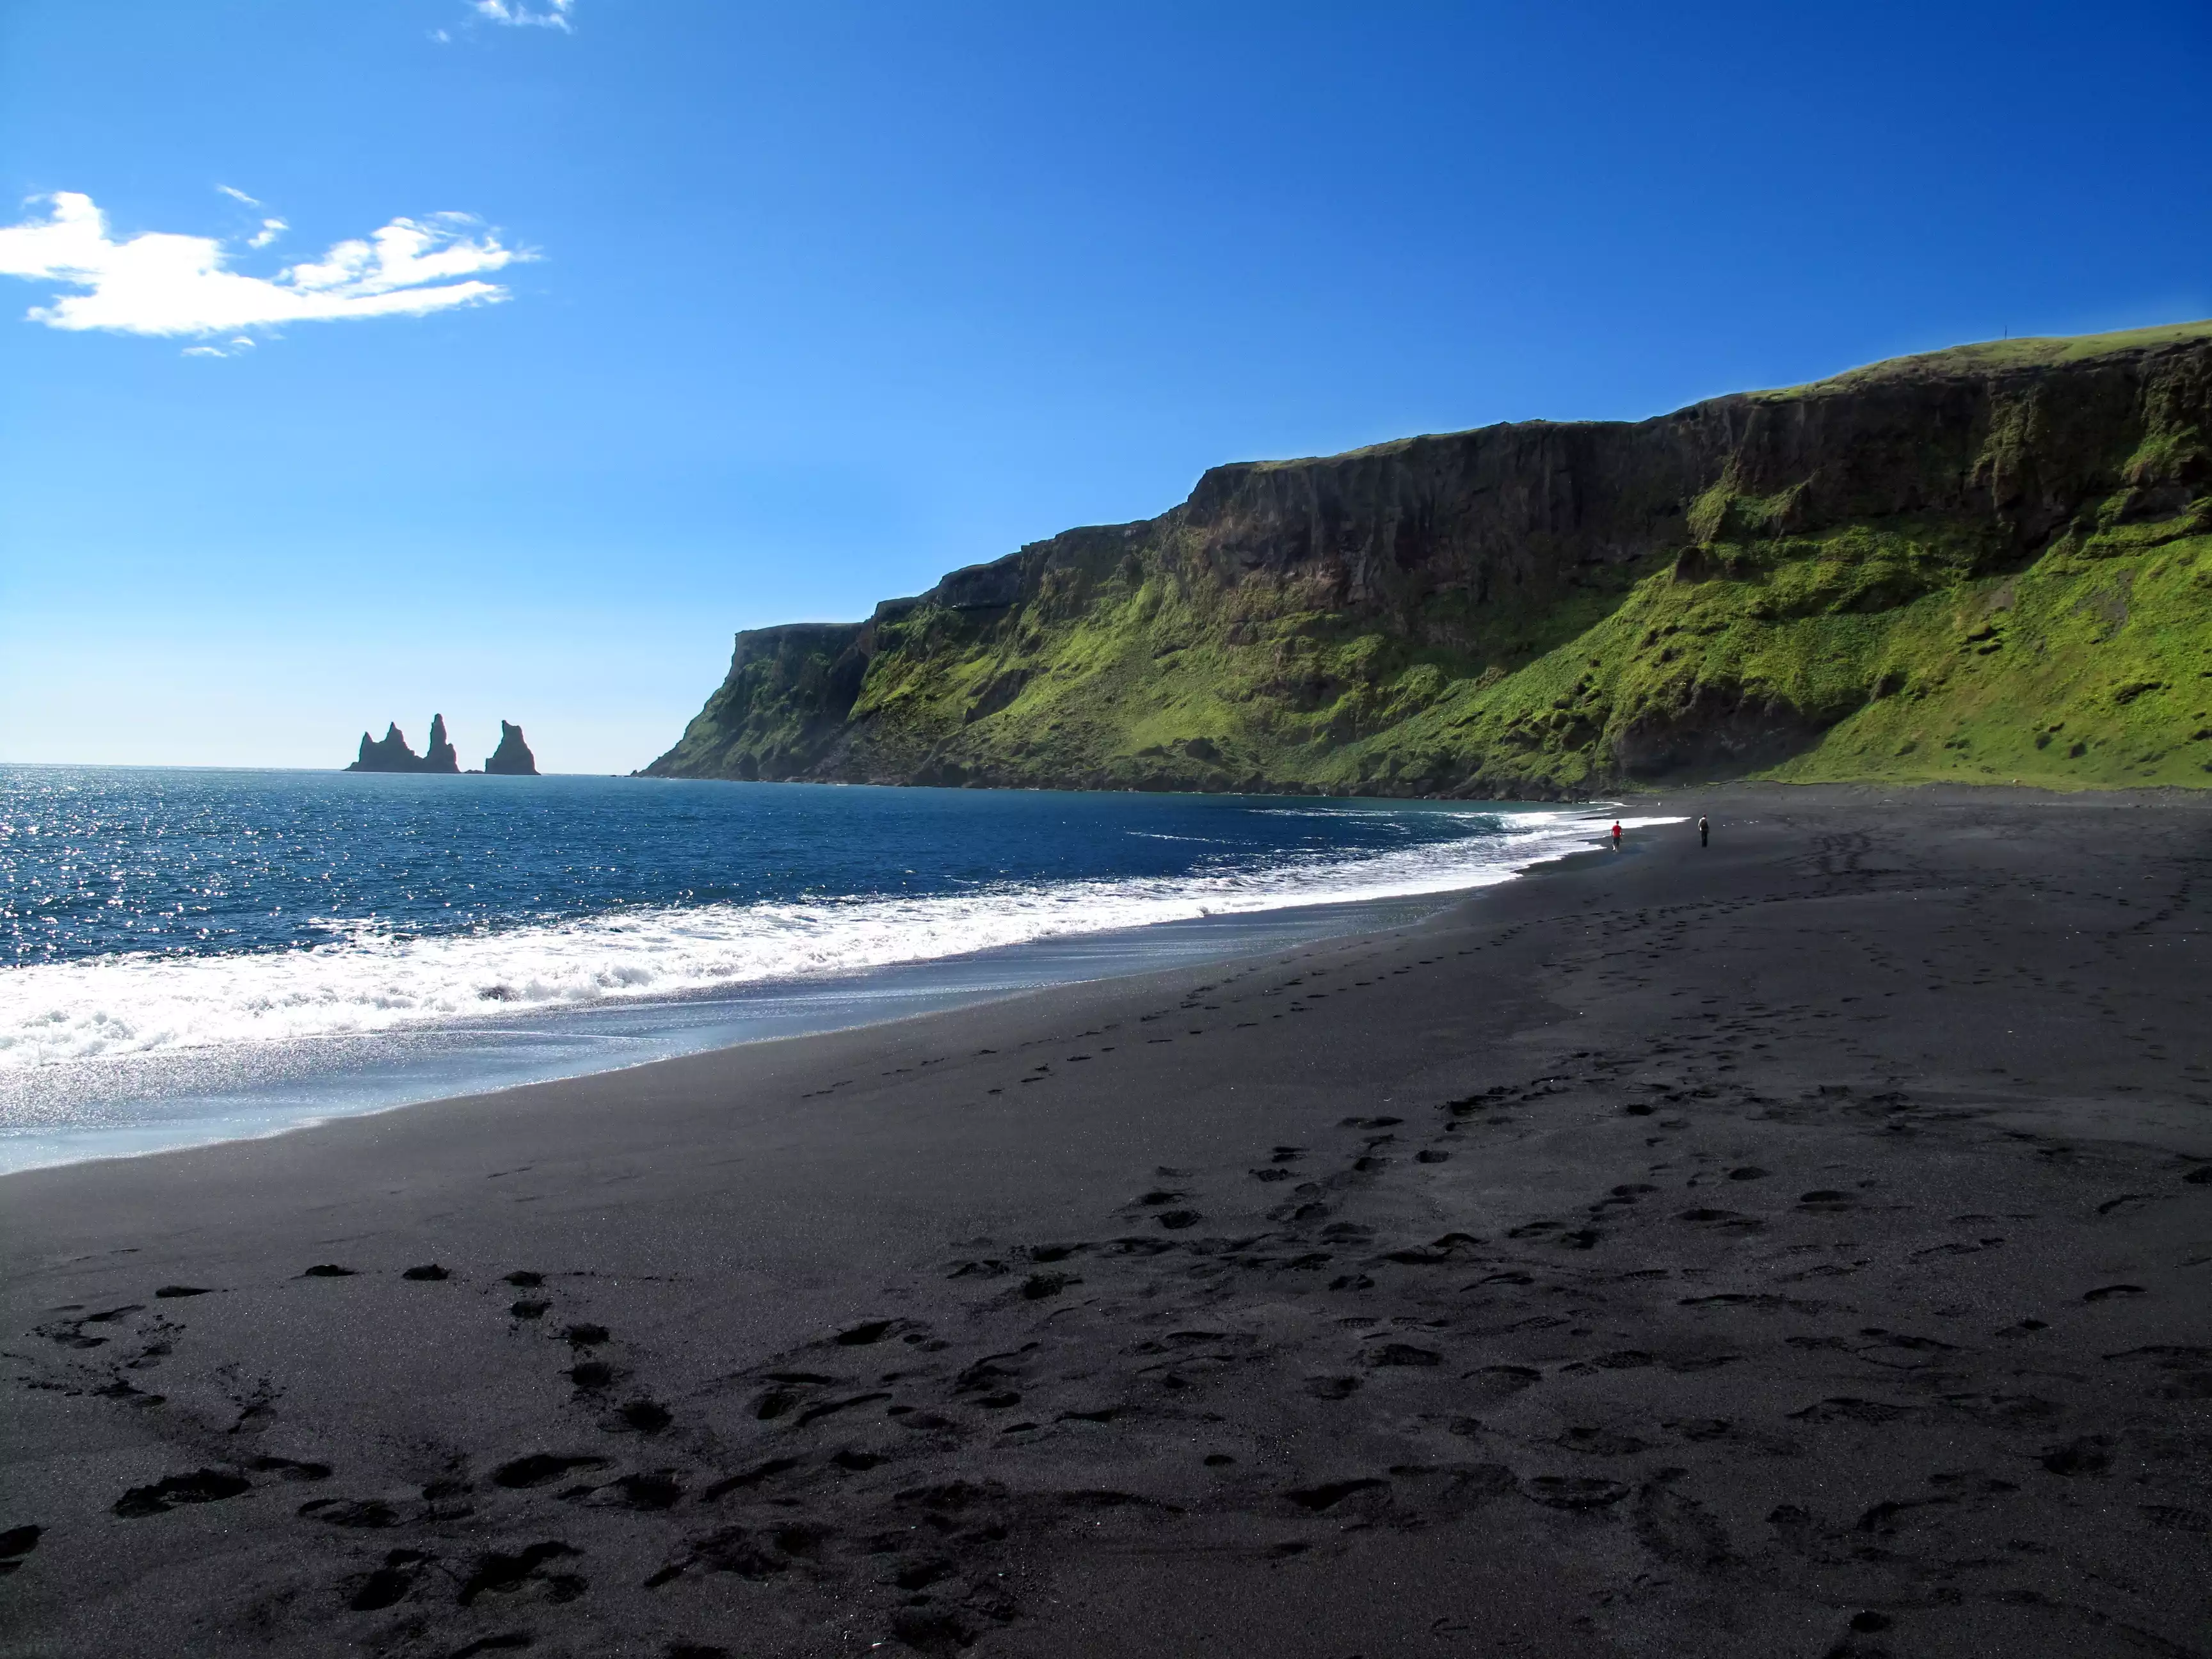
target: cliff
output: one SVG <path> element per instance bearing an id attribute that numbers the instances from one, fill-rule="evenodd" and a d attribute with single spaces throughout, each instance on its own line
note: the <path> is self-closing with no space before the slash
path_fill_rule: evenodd
<path id="1" fill-rule="evenodd" d="M 646 769 L 653 775 L 1553 798 L 1657 780 L 1760 772 L 1784 778 L 1997 778 L 2065 785 L 2212 781 L 2212 322 L 2079 339 L 2009 341 L 1897 360 L 1802 387 L 1723 397 L 1643 422 L 1522 422 L 1397 441 L 1331 458 L 1218 466 L 1159 519 L 1066 532 L 846 624 L 805 624 L 740 633 L 727 675 L 674 747 Z"/>
<path id="2" fill-rule="evenodd" d="M 501 740 L 495 751 L 484 763 L 483 769 L 486 775 L 538 775 L 533 756 L 526 743 L 521 728 L 502 720 Z"/>
<path id="3" fill-rule="evenodd" d="M 442 714 L 434 715 L 427 754 L 416 756 L 395 722 L 389 724 L 385 739 L 373 739 L 366 731 L 362 736 L 357 759 L 345 769 L 349 771 L 374 772 L 459 774 L 457 748 L 449 741 Z"/>

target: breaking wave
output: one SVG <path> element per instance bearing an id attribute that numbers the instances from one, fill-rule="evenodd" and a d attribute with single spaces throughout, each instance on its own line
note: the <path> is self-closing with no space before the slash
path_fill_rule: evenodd
<path id="1" fill-rule="evenodd" d="M 1591 840 L 1591 821 L 1583 811 L 1499 813 L 1491 832 L 1368 854 L 1292 854 L 1269 866 L 1209 873 L 986 885 L 952 894 L 633 908 L 589 917 L 431 936 L 404 934 L 374 923 L 330 923 L 338 940 L 307 948 L 213 954 L 128 953 L 0 969 L 0 1069 L 18 1071 L 85 1060 L 467 1024 L 495 1016 L 696 995 L 752 984 L 950 957 L 1050 938 L 1112 931 L 1202 916 L 1422 895 L 1487 885 Z"/>

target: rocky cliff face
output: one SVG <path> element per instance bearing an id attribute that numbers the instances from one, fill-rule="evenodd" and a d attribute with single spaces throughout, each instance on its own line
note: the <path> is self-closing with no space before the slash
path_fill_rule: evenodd
<path id="1" fill-rule="evenodd" d="M 502 720 L 501 740 L 493 755 L 485 760 L 483 769 L 486 775 L 523 775 L 538 776 L 534 757 L 526 743 L 521 728 Z"/>
<path id="2" fill-rule="evenodd" d="M 366 731 L 362 735 L 356 761 L 347 768 L 348 771 L 455 774 L 459 772 L 457 750 L 449 739 L 441 714 L 434 715 L 427 754 L 415 755 L 396 723 L 390 724 L 384 739 L 373 739 Z"/>
<path id="3" fill-rule="evenodd" d="M 1072 531 L 881 606 L 863 623 L 803 625 L 740 634 L 726 679 L 652 774 L 672 775 L 1511 796 L 1580 793 L 1650 778 L 1779 767 L 1802 775 L 2043 775 L 2046 780 L 2204 781 L 2199 658 L 2212 643 L 2212 324 L 2075 341 L 2017 341 L 1889 362 L 1802 389 L 1726 397 L 1640 423 L 1520 423 L 1400 441 L 1328 459 L 1215 467 L 1178 508 L 1140 524 Z"/>

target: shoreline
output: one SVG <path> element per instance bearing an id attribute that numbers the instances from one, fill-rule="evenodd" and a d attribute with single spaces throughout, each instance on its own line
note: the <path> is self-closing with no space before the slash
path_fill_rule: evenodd
<path id="1" fill-rule="evenodd" d="M 2210 803 L 1851 789 L 1676 794 L 1717 820 L 1711 850 L 1686 831 L 1541 867 L 1407 927 L 477 1097 L 253 1141 L 7 1176 L 0 1256 L 15 1431 L 0 1453 L 0 1528 L 43 1528 L 16 1559 L 9 1653 L 455 1651 L 475 1641 L 560 1653 L 696 1651 L 955 1653 L 1419 1650 L 1451 1629 L 1522 1655 L 2186 1651 L 2200 1623 L 2207 1453 L 2187 1428 L 2212 1377 L 2203 1243 L 2212 1210 L 2211 1066 L 2200 991 Z"/>
<path id="2" fill-rule="evenodd" d="M 1412 926 L 1486 889 L 1480 886 L 1401 900 L 1351 900 L 1208 921 L 1279 921 L 1286 938 L 1276 945 L 1252 950 L 1248 941 L 1176 954 L 1173 962 L 1139 962 L 1139 958 L 1171 953 L 1143 951 L 1141 936 L 1194 926 L 1175 921 L 1034 941 L 962 957 L 927 958 L 860 973 L 785 980 L 630 1004 L 551 1011 L 557 1015 L 615 1017 L 736 1008 L 753 1001 L 807 1000 L 845 995 L 856 1007 L 883 994 L 884 981 L 939 969 L 1008 966 L 1005 984 L 974 990 L 920 988 L 912 997 L 938 1005 L 905 1012 L 866 1014 L 781 1032 L 742 1036 L 606 1064 L 561 1069 L 474 1087 L 459 1087 L 333 1110 L 260 1130 L 0 1167 L 0 1182 L 19 1173 L 210 1149 L 319 1128 L 328 1124 L 588 1078 L 613 1076 L 696 1055 L 721 1054 L 802 1039 L 881 1029 L 959 1010 L 978 1008 L 1071 986 L 1118 981 L 1240 960 L 1295 944 Z M 1061 976 L 1018 975 L 1023 961 L 1053 945 L 1095 948 L 1128 942 L 1131 965 Z M 206 1054 L 228 1070 L 237 1058 L 230 1050 L 184 1050 L 174 1058 L 185 1061 Z M 402 1033 L 410 1036 L 471 1036 L 496 1027 Z M 1376 914 L 1399 908 L 1423 913 L 1401 921 L 1378 921 Z M 1319 926 L 1320 918 L 1337 911 L 1368 913 L 1342 917 L 1342 926 Z M 304 1039 L 302 1045 L 337 1046 L 356 1038 Z M 1541 861 L 1546 866 L 1580 855 L 1571 853 Z M 92 1128 L 87 1136 L 126 1133 Z M 580 1042 L 581 1034 L 549 1033 Z M 1316 923 L 1309 930 L 1297 925 L 1308 918 Z"/>
<path id="3" fill-rule="evenodd" d="M 1054 933 L 986 949 L 642 997 L 557 1004 L 471 1019 L 77 1060 L 0 1074 L 0 1118 L 52 1116 L 58 1104 L 73 1118 L 55 1130 L 0 1133 L 0 1174 L 255 1139 L 338 1120 L 538 1084 L 626 1070 L 669 1059 L 801 1036 L 874 1026 L 1086 980 L 1125 977 L 1261 952 L 1302 941 L 1402 925 L 1567 854 L 1532 850 L 1528 855 L 1478 864 L 1462 886 L 1214 911 L 1139 925 Z M 1580 830 L 1561 812 L 1559 838 Z"/>

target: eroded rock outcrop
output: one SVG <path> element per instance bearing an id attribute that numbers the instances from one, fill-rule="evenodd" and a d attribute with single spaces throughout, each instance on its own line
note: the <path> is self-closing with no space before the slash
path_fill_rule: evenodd
<path id="1" fill-rule="evenodd" d="M 422 758 L 414 752 L 395 722 L 389 725 L 385 738 L 374 740 L 366 730 L 362 735 L 357 759 L 345 769 L 358 772 L 416 772 L 422 769 Z"/>
<path id="2" fill-rule="evenodd" d="M 485 760 L 483 769 L 486 775 L 535 776 L 538 775 L 532 753 L 525 740 L 522 728 L 502 720 L 501 740 L 494 753 Z"/>
<path id="3" fill-rule="evenodd" d="M 457 748 L 449 739 L 442 714 L 434 714 L 428 747 L 421 769 L 426 772 L 458 775 L 459 771 Z"/>
<path id="4" fill-rule="evenodd" d="M 458 752 L 448 737 L 442 714 L 434 715 L 427 754 L 418 756 L 412 750 L 396 723 L 390 724 L 384 739 L 374 739 L 366 732 L 362 733 L 357 758 L 346 770 L 362 772 L 459 774 Z"/>

